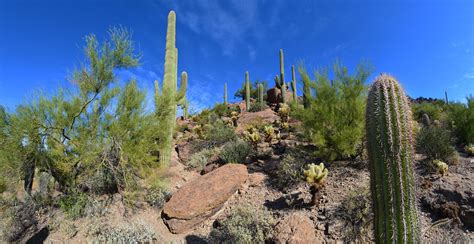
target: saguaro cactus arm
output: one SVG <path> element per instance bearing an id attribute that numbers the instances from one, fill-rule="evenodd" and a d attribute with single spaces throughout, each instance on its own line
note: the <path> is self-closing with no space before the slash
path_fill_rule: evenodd
<path id="1" fill-rule="evenodd" d="M 394 78 L 388 75 L 383 74 L 376 78 L 369 91 L 367 103 L 366 117 L 367 145 L 369 160 L 372 196 L 374 204 L 375 230 L 376 243 L 419 243 L 418 217 L 415 196 L 415 183 L 413 171 L 413 156 L 412 119 L 408 100 L 402 88 Z"/>
<path id="2" fill-rule="evenodd" d="M 186 72 L 184 70 L 181 74 L 181 85 L 176 97 L 176 100 L 178 104 L 183 104 L 185 99 L 187 88 L 188 80 L 188 76 Z"/>

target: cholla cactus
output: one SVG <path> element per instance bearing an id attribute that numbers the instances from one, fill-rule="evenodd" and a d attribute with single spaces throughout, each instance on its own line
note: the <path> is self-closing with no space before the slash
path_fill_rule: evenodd
<path id="1" fill-rule="evenodd" d="M 470 144 L 466 146 L 465 147 L 466 154 L 467 152 L 469 156 L 474 156 L 474 144 Z"/>
<path id="2" fill-rule="evenodd" d="M 448 172 L 448 165 L 446 163 L 439 160 L 435 160 L 434 159 L 433 164 L 436 168 L 437 172 L 441 174 L 443 176 L 445 176 Z"/>
<path id="3" fill-rule="evenodd" d="M 281 106 L 280 107 L 278 111 L 278 115 L 279 115 L 282 122 L 282 123 L 290 121 L 289 120 L 290 107 L 287 104 L 283 103 L 279 105 Z"/>
<path id="4" fill-rule="evenodd" d="M 164 75 L 161 95 L 160 92 L 158 81 L 155 81 L 155 101 L 157 118 L 160 120 L 160 130 L 158 130 L 159 143 L 158 147 L 160 154 L 160 164 L 164 166 L 168 166 L 171 158 L 173 135 L 176 125 L 176 120 L 177 106 L 184 104 L 187 85 L 187 73 L 183 72 L 181 75 L 181 86 L 178 92 L 177 89 L 177 67 L 178 51 L 176 47 L 175 35 L 176 33 L 176 16 L 173 10 L 169 12 L 168 19 L 168 24 L 166 38 L 166 45 L 164 71 Z"/>
<path id="5" fill-rule="evenodd" d="M 260 134 L 257 128 L 253 127 L 251 127 L 246 131 L 244 133 L 244 137 L 247 141 L 251 142 L 255 147 L 261 140 Z"/>
<path id="6" fill-rule="evenodd" d="M 318 165 L 312 163 L 307 170 L 304 170 L 304 176 L 306 177 L 306 181 L 311 184 L 316 185 L 318 189 L 319 188 L 323 185 L 326 179 L 328 172 L 329 171 L 325 168 L 323 162 Z"/>
<path id="7" fill-rule="evenodd" d="M 268 125 L 264 126 L 263 130 L 265 137 L 265 141 L 270 142 L 276 139 L 276 132 L 273 126 L 271 125 Z"/>
<path id="8" fill-rule="evenodd" d="M 237 122 L 239 113 L 235 111 L 232 111 L 231 114 L 231 119 L 233 123 L 234 126 L 237 126 Z"/>
<path id="9" fill-rule="evenodd" d="M 372 195 L 374 207 L 375 242 L 380 243 L 418 243 L 420 239 L 418 223 L 418 214 L 415 195 L 415 181 L 413 169 L 414 160 L 411 111 L 407 97 L 396 79 L 383 73 L 377 78 L 370 88 L 368 95 L 366 113 L 367 149 L 368 153 Z"/>

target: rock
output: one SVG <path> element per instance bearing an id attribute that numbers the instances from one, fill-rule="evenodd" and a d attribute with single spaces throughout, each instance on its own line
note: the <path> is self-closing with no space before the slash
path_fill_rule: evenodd
<path id="1" fill-rule="evenodd" d="M 183 187 L 178 190 L 164 206 L 163 213 L 163 220 L 171 232 L 176 234 L 185 232 L 200 223 L 220 210 L 224 204 L 242 185 L 248 179 L 248 174 L 246 166 L 241 164 L 227 164 L 207 174 L 198 177 L 194 180 L 185 184 Z"/>
<path id="2" fill-rule="evenodd" d="M 178 156 L 182 163 L 184 163 L 188 161 L 191 156 L 193 152 L 191 143 L 187 142 L 182 142 L 176 146 L 176 150 L 178 154 Z"/>
<path id="3" fill-rule="evenodd" d="M 281 90 L 275 87 L 270 89 L 267 92 L 267 102 L 271 104 L 277 104 L 281 102 Z M 287 101 L 291 101 L 293 99 L 292 96 L 292 92 L 288 90 L 286 92 L 286 97 Z"/>
<path id="4" fill-rule="evenodd" d="M 249 180 L 248 180 L 250 188 L 251 187 L 259 186 L 263 185 L 267 177 L 265 174 L 258 172 L 257 172 L 249 175 Z"/>
<path id="5" fill-rule="evenodd" d="M 209 173 L 214 170 L 218 168 L 219 168 L 219 164 L 215 163 L 210 163 L 205 166 L 204 167 L 201 172 L 202 175 Z"/>
<path id="6" fill-rule="evenodd" d="M 275 242 L 278 243 L 322 243 L 322 238 L 317 238 L 315 231 L 315 227 L 312 221 L 306 216 L 300 213 L 295 212 L 287 216 L 282 220 L 278 223 L 275 229 Z"/>
<path id="7" fill-rule="evenodd" d="M 266 109 L 258 112 L 250 113 L 245 113 L 241 114 L 241 115 L 237 121 L 237 124 L 236 133 L 241 133 L 247 129 L 247 127 L 252 125 L 253 124 L 271 124 L 275 122 L 279 117 L 272 109 L 268 108 Z"/>

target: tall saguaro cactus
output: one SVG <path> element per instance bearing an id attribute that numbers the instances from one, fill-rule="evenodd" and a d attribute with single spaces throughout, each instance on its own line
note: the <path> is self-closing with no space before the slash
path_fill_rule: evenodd
<path id="1" fill-rule="evenodd" d="M 258 97 L 260 106 L 263 107 L 264 103 L 264 88 L 263 84 L 258 84 L 258 95 L 259 93 Z"/>
<path id="2" fill-rule="evenodd" d="M 372 198 L 374 203 L 375 227 L 375 237 L 377 243 L 419 243 L 418 217 L 415 196 L 415 183 L 413 169 L 413 150 L 412 123 L 411 112 L 408 100 L 402 88 L 394 78 L 385 73 L 376 78 L 369 91 L 366 112 L 367 147 L 368 151 L 370 170 Z"/>
<path id="3" fill-rule="evenodd" d="M 246 71 L 245 78 L 245 95 L 246 107 L 246 111 L 249 111 L 250 109 L 250 88 L 249 73 L 250 72 Z"/>
<path id="4" fill-rule="evenodd" d="M 281 90 L 281 94 L 282 98 L 281 102 L 284 103 L 286 103 L 286 85 L 284 77 L 284 56 L 283 51 L 281 48 L 279 52 L 280 62 L 280 74 L 279 76 L 275 76 L 275 84 L 277 88 Z"/>
<path id="5" fill-rule="evenodd" d="M 161 94 L 160 93 L 159 85 L 157 81 L 155 81 L 155 103 L 157 116 L 160 122 L 160 130 L 158 130 L 159 138 L 159 143 L 158 147 L 160 155 L 160 164 L 164 166 L 169 165 L 172 149 L 173 137 L 173 133 L 175 129 L 176 121 L 177 106 L 182 105 L 185 101 L 185 97 L 187 85 L 187 73 L 182 71 L 181 78 L 181 86 L 178 92 L 177 89 L 177 67 L 178 51 L 176 47 L 175 35 L 176 33 L 176 16 L 174 11 L 170 11 L 168 18 L 168 22 L 166 38 L 165 60 L 164 67 L 164 75 Z"/>
<path id="6" fill-rule="evenodd" d="M 292 74 L 292 80 L 291 84 L 293 93 L 293 101 L 296 102 L 297 100 L 297 91 L 296 80 L 295 69 L 294 65 L 291 66 Z"/>
<path id="7" fill-rule="evenodd" d="M 227 105 L 228 104 L 227 89 L 227 83 L 224 83 L 224 105 Z"/>

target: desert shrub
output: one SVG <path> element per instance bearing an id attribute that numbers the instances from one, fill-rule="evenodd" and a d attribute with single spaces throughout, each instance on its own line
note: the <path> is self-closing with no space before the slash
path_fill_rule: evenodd
<path id="1" fill-rule="evenodd" d="M 272 214 L 264 209 L 257 208 L 251 205 L 246 204 L 237 207 L 232 211 L 231 215 L 221 222 L 219 226 L 211 232 L 210 236 L 211 242 L 241 243 L 263 243 L 272 236 L 272 230 L 276 222 Z"/>
<path id="2" fill-rule="evenodd" d="M 234 139 L 237 137 L 235 133 L 234 129 L 226 125 L 221 119 L 218 119 L 215 121 L 208 127 L 207 128 L 205 132 L 205 137 L 207 141 L 212 142 L 215 146 L 219 146 L 224 144 L 225 143 Z"/>
<path id="3" fill-rule="evenodd" d="M 459 143 L 466 144 L 474 143 L 474 96 L 470 95 L 472 96 L 467 97 L 467 104 L 458 103 L 454 103 L 449 105 L 449 113 L 448 120 L 455 135 Z"/>
<path id="4" fill-rule="evenodd" d="M 221 160 L 225 163 L 243 163 L 252 150 L 251 146 L 245 141 L 240 139 L 236 140 L 234 140 L 229 142 L 225 144 L 220 152 L 219 156 Z"/>
<path id="5" fill-rule="evenodd" d="M 342 201 L 340 211 L 338 211 L 338 215 L 339 215 L 348 223 L 350 227 L 345 228 L 346 232 L 345 242 L 360 242 L 364 243 L 367 242 L 371 242 L 368 231 L 370 228 L 369 224 L 372 218 L 372 203 L 370 193 L 368 187 L 361 187 L 363 188 L 356 189 L 350 192 L 347 198 Z"/>
<path id="6" fill-rule="evenodd" d="M 253 82 L 252 81 L 250 88 L 250 97 L 256 100 L 257 100 L 258 96 L 258 85 L 263 83 L 264 91 L 266 91 L 268 90 L 268 82 L 264 80 L 265 81 L 261 81 L 257 80 Z M 245 100 L 245 81 L 244 83 L 243 81 L 242 86 L 239 90 L 237 90 L 233 97 L 240 98 L 243 100 Z M 264 92 L 264 99 L 266 99 L 266 92 Z"/>
<path id="7" fill-rule="evenodd" d="M 191 168 L 201 170 L 209 163 L 211 158 L 216 155 L 220 152 L 219 148 L 213 147 L 214 148 L 204 149 L 192 155 L 186 164 L 189 168 Z"/>
<path id="8" fill-rule="evenodd" d="M 309 153 L 296 149 L 288 150 L 284 155 L 282 159 L 274 172 L 273 183 L 277 188 L 283 189 L 287 189 L 292 187 L 296 185 L 300 182 L 304 181 L 304 177 L 303 172 L 307 163 L 306 159 Z"/>
<path id="9" fill-rule="evenodd" d="M 158 209 L 161 209 L 164 205 L 167 200 L 171 197 L 171 193 L 165 188 L 157 187 L 153 187 L 148 190 L 146 197 L 145 195 L 145 199 L 149 205 L 154 207 Z"/>
<path id="10" fill-rule="evenodd" d="M 144 222 L 131 222 L 112 227 L 107 225 L 99 224 L 95 224 L 90 226 L 87 232 L 90 241 L 94 242 L 105 243 L 117 243 L 115 242 L 124 243 L 151 243 L 158 238 L 153 228 Z"/>
<path id="11" fill-rule="evenodd" d="M 62 197 L 59 201 L 59 205 L 61 210 L 69 217 L 73 219 L 76 219 L 85 216 L 85 208 L 89 201 L 88 196 L 84 193 L 76 191 L 71 191 L 66 195 Z"/>
<path id="12" fill-rule="evenodd" d="M 265 110 L 268 106 L 265 104 L 264 104 L 257 102 L 251 102 L 251 104 L 249 112 L 257 112 Z"/>
<path id="13" fill-rule="evenodd" d="M 412 103 L 411 106 L 413 114 L 414 119 L 420 123 L 422 122 L 422 118 L 423 114 L 427 114 L 429 117 L 431 121 L 439 120 L 438 121 L 444 120 L 445 116 L 444 103 L 429 102 L 425 101 L 427 102 L 416 103 Z"/>
<path id="14" fill-rule="evenodd" d="M 323 69 L 315 72 L 315 80 L 310 82 L 311 87 L 315 90 L 315 97 L 309 98 L 310 107 L 306 109 L 296 106 L 297 110 L 292 112 L 292 116 L 301 120 L 308 137 L 318 148 L 316 154 L 326 160 L 331 161 L 337 159 L 350 157 L 357 154 L 357 150 L 362 142 L 364 131 L 364 114 L 367 88 L 364 84 L 371 72 L 370 66 L 363 64 L 358 65 L 355 75 L 349 75 L 347 68 L 336 63 L 334 66 L 334 76 L 332 80 L 329 78 L 327 70 Z M 301 76 L 308 76 L 307 72 L 301 64 L 299 70 Z"/>
<path id="15" fill-rule="evenodd" d="M 447 161 L 455 152 L 453 145 L 452 147 L 453 141 L 450 131 L 445 128 L 441 126 L 434 126 L 423 127 L 417 135 L 416 142 L 416 147 L 417 151 L 427 156 L 430 160 L 438 159 L 443 161 Z"/>
<path id="16" fill-rule="evenodd" d="M 0 229 L 5 240 L 9 243 L 19 242 L 18 239 L 22 237 L 27 229 L 37 224 L 37 219 L 35 213 L 37 209 L 36 204 L 28 197 L 25 202 L 21 203 L 16 201 L 11 202 L 5 212 L 0 216 L 5 227 L 5 228 Z"/>

